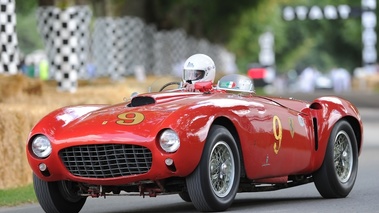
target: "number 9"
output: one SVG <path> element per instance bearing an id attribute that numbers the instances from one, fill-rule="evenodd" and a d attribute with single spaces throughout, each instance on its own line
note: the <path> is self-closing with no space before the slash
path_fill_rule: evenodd
<path id="1" fill-rule="evenodd" d="M 273 119 L 273 131 L 275 139 L 278 142 L 275 142 L 273 147 L 274 149 L 275 154 L 278 154 L 279 150 L 281 146 L 282 136 L 282 126 L 280 120 L 278 116 L 274 116 Z"/>
<path id="2" fill-rule="evenodd" d="M 122 125 L 134 125 L 139 123 L 143 121 L 144 119 L 144 115 L 142 113 L 134 112 L 130 112 L 128 113 L 123 113 L 118 115 L 118 118 L 121 120 L 117 120 L 116 123 Z"/>

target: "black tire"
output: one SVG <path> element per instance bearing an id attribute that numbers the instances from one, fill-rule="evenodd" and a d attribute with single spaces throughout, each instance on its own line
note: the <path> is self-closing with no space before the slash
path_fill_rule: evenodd
<path id="1" fill-rule="evenodd" d="M 186 178 L 188 192 L 193 203 L 197 210 L 202 211 L 223 211 L 229 208 L 233 202 L 239 187 L 241 168 L 240 156 L 237 145 L 232 135 L 224 126 L 214 125 L 210 129 L 202 155 L 201 160 L 199 164 L 192 174 Z"/>
<path id="2" fill-rule="evenodd" d="M 33 173 L 33 180 L 35 193 L 38 200 L 41 206 L 46 213 L 78 213 L 82 208 L 86 201 L 87 197 L 83 197 L 76 194 L 78 190 L 75 183 L 67 181 L 49 182 L 44 181 L 40 179 Z"/>
<path id="3" fill-rule="evenodd" d="M 353 130 L 351 126 L 347 121 L 341 120 L 335 124 L 329 138 L 327 149 L 323 163 L 320 169 L 316 172 L 313 175 L 315 186 L 323 198 L 342 198 L 348 195 L 354 186 L 358 170 L 358 150 L 357 141 Z"/>
<path id="4" fill-rule="evenodd" d="M 192 202 L 190 197 L 188 193 L 189 192 L 183 191 L 179 193 L 179 196 L 183 201 L 188 202 Z"/>

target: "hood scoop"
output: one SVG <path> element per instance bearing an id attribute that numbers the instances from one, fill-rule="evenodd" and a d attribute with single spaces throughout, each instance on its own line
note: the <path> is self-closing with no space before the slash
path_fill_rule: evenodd
<path id="1" fill-rule="evenodd" d="M 153 97 L 145 96 L 136 96 L 138 97 L 134 97 L 131 101 L 131 103 L 127 106 L 130 107 L 135 107 L 147 105 L 154 104 L 156 103 L 155 99 Z"/>
<path id="2" fill-rule="evenodd" d="M 156 104 L 161 104 L 167 102 L 185 99 L 185 98 L 200 94 L 201 93 L 181 92 L 174 92 L 170 93 L 157 93 L 144 95 L 136 96 L 132 98 L 130 103 L 126 106 L 131 107 L 136 107 L 149 105 Z"/>

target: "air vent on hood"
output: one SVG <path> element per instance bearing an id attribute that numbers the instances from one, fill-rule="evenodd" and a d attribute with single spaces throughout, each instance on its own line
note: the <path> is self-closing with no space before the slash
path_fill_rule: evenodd
<path id="1" fill-rule="evenodd" d="M 153 104 L 155 103 L 155 99 L 151 97 L 141 96 L 136 96 L 138 97 L 134 97 L 131 101 L 131 103 L 127 106 L 132 107 L 142 106 L 146 105 Z"/>

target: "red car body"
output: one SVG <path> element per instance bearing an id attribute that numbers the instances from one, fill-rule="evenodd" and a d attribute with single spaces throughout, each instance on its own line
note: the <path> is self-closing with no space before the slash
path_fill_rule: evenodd
<path id="1" fill-rule="evenodd" d="M 147 193 L 152 196 L 162 193 L 179 193 L 190 186 L 185 185 L 186 177 L 190 176 L 200 164 L 212 125 L 222 126 L 230 132 L 234 139 L 240 155 L 240 172 L 238 192 L 249 191 L 260 191 L 258 185 L 267 184 L 262 190 L 274 189 L 276 185 L 280 188 L 284 188 L 314 181 L 312 175 L 322 167 L 328 147 L 328 142 L 334 127 L 339 121 L 344 120 L 350 125 L 354 133 L 358 156 L 362 146 L 362 122 L 356 107 L 347 101 L 337 97 L 322 97 L 311 102 L 289 99 L 258 96 L 253 93 L 229 93 L 227 89 L 219 87 L 200 92 L 185 92 L 180 90 L 164 92 L 139 94 L 128 102 L 115 105 L 86 105 L 65 107 L 50 113 L 34 126 L 30 134 L 27 146 L 27 158 L 38 181 L 49 183 L 60 181 L 68 181 L 85 185 L 86 192 L 81 194 L 95 197 L 104 195 L 113 190 L 98 191 L 88 190 L 93 186 L 111 187 L 124 186 L 128 192 Z M 166 129 L 174 130 L 180 138 L 180 146 L 173 154 L 163 150 L 159 143 L 159 135 Z M 37 157 L 32 150 L 32 140 L 39 135 L 45 135 L 51 143 L 51 154 L 46 158 Z M 199 210 L 221 210 L 217 208 L 199 208 Z M 300 177 L 304 179 L 298 183 L 294 180 Z M 45 170 L 41 171 L 41 164 L 45 165 Z M 128 186 L 138 186 L 138 188 L 128 188 Z M 169 158 L 173 163 L 166 163 Z"/>

